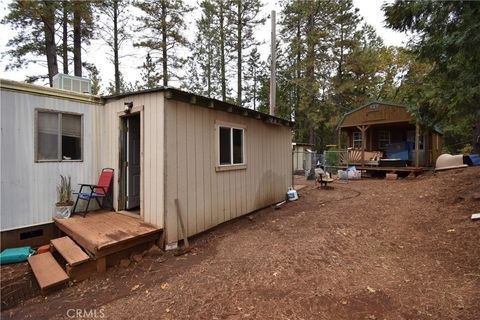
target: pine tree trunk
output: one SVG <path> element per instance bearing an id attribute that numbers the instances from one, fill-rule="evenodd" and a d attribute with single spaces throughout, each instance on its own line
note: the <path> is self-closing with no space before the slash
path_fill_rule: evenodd
<path id="1" fill-rule="evenodd" d="M 63 67 L 63 71 L 64 75 L 69 73 L 68 58 L 68 10 L 67 6 L 68 4 L 66 1 L 62 3 L 63 7 L 63 11 L 62 30 L 63 32 L 62 37 L 63 35 L 62 44 L 62 49 Z"/>
<path id="2" fill-rule="evenodd" d="M 208 51 L 207 73 L 207 96 L 210 97 L 211 97 L 212 90 L 211 83 L 212 78 L 211 73 L 212 63 L 213 57 L 212 50 L 212 46 L 209 46 Z"/>
<path id="3" fill-rule="evenodd" d="M 45 38 L 46 50 L 47 61 L 49 81 L 50 87 L 53 87 L 53 76 L 57 74 L 58 72 L 57 53 L 55 39 L 55 9 L 52 4 L 47 2 L 46 5 L 47 9 L 47 13 L 43 19 L 44 25 L 44 34 Z"/>
<path id="4" fill-rule="evenodd" d="M 225 40 L 224 19 L 224 11 L 223 4 L 224 6 L 223 0 L 221 0 L 220 3 L 219 23 L 220 23 L 220 50 L 221 78 L 221 82 L 222 100 L 226 102 L 226 90 L 225 57 Z"/>
<path id="5" fill-rule="evenodd" d="M 114 59 L 114 67 L 115 87 L 115 93 L 118 94 L 120 93 L 120 83 L 119 60 L 119 54 L 118 31 L 118 0 L 114 0 L 113 3 L 113 20 L 114 28 L 113 33 L 114 41 L 113 45 Z"/>
<path id="6" fill-rule="evenodd" d="M 305 112 L 307 118 L 309 114 L 314 107 L 315 99 L 314 85 L 315 81 L 315 44 L 312 38 L 314 29 L 314 19 L 313 15 L 310 15 L 307 21 L 305 33 L 307 36 L 307 42 L 306 65 L 306 71 L 305 76 L 307 83 L 307 104 Z M 314 144 L 314 134 L 313 125 L 310 121 L 308 124 L 309 132 L 309 143 Z"/>
<path id="7" fill-rule="evenodd" d="M 73 11 L 74 15 L 73 20 L 73 44 L 74 66 L 74 75 L 81 77 L 82 75 L 82 69 L 81 46 L 81 20 L 82 10 L 80 1 L 73 1 L 73 7 L 74 7 Z"/>
<path id="8" fill-rule="evenodd" d="M 297 80 L 295 85 L 296 91 L 294 115 L 296 119 L 296 113 L 299 109 L 300 103 L 300 87 L 299 83 L 301 75 L 300 65 L 301 61 L 301 53 L 299 49 L 300 48 L 297 48 L 296 67 L 296 80 Z M 300 23 L 298 23 L 297 26 L 297 32 L 296 36 L 298 40 L 298 44 L 300 42 L 301 32 L 300 27 Z"/>
<path id="9" fill-rule="evenodd" d="M 242 1 L 241 0 L 237 0 L 237 56 L 237 102 L 240 106 L 242 103 L 242 26 L 241 5 Z"/>
<path id="10" fill-rule="evenodd" d="M 167 69 L 168 65 L 167 60 L 167 35 L 166 24 L 167 10 L 165 1 L 162 1 L 161 8 L 162 12 L 161 16 L 162 22 L 161 20 L 162 28 L 162 54 L 163 76 L 163 86 L 168 86 L 168 73 Z"/>
<path id="11" fill-rule="evenodd" d="M 256 91 L 257 83 L 257 76 L 256 71 L 255 69 L 253 76 L 254 81 L 253 86 L 253 110 L 257 111 L 256 110 L 256 95 L 257 89 Z"/>
<path id="12" fill-rule="evenodd" d="M 344 34 L 343 25 L 341 25 L 341 33 L 340 42 L 341 40 L 340 47 L 340 53 L 338 69 L 338 77 L 340 81 L 343 79 L 343 70 L 344 52 Z"/>

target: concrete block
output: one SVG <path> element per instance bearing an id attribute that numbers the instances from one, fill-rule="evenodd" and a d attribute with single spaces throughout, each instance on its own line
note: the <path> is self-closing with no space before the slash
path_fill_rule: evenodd
<path id="1" fill-rule="evenodd" d="M 396 173 L 387 173 L 386 175 L 386 179 L 389 180 L 397 180 L 398 176 Z"/>

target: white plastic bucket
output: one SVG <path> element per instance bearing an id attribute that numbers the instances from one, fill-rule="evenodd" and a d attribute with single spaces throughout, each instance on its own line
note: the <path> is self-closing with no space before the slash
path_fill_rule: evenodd
<path id="1" fill-rule="evenodd" d="M 287 192 L 287 197 L 288 201 L 293 201 L 298 200 L 298 196 L 297 191 L 293 189 L 289 189 Z"/>
<path id="2" fill-rule="evenodd" d="M 69 218 L 71 214 L 71 206 L 63 206 L 59 207 L 56 207 L 55 213 L 55 217 L 58 218 Z"/>

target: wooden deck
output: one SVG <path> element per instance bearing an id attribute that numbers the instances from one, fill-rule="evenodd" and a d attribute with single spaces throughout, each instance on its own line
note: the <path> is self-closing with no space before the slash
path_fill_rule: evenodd
<path id="1" fill-rule="evenodd" d="M 75 215 L 67 219 L 59 219 L 55 218 L 55 223 L 59 229 L 73 239 L 95 258 L 105 257 L 109 255 L 141 244 L 147 242 L 159 239 L 162 229 L 144 222 L 139 219 L 113 212 L 101 211 L 99 212 L 89 212 L 85 218 L 79 215 Z"/>
<path id="2" fill-rule="evenodd" d="M 373 171 L 388 172 L 404 172 L 419 173 L 430 170 L 430 168 L 426 167 L 418 167 L 418 168 L 413 166 L 401 167 L 392 167 L 370 166 L 352 165 L 354 164 L 348 166 L 355 166 L 357 170 Z M 340 166 L 341 169 L 345 169 L 348 167 L 346 166 Z"/>

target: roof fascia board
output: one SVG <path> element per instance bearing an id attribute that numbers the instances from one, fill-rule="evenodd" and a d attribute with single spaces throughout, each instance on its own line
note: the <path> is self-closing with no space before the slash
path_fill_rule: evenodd
<path id="1" fill-rule="evenodd" d="M 281 125 L 289 127 L 294 127 L 294 122 L 250 109 L 242 107 L 238 105 L 207 97 L 184 91 L 170 87 L 158 87 L 156 88 L 143 90 L 124 94 L 107 96 L 103 97 L 106 101 L 110 99 L 119 99 L 141 94 L 145 94 L 159 92 L 165 92 L 165 98 L 180 101 L 198 106 L 227 112 L 263 121 L 265 123 L 275 125 Z"/>
<path id="2" fill-rule="evenodd" d="M 44 87 L 27 83 L 1 79 L 0 82 L 0 89 L 5 90 L 28 93 L 37 95 L 53 97 L 61 98 L 75 101 L 86 102 L 94 104 L 102 104 L 102 100 L 100 96 L 93 95 L 87 94 L 83 94 L 72 92 L 65 90 L 47 87 Z"/>

